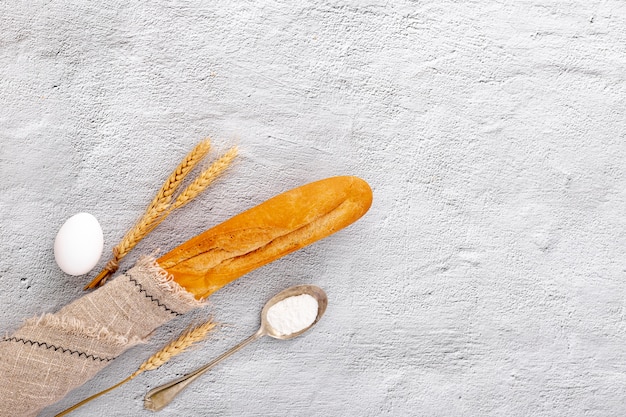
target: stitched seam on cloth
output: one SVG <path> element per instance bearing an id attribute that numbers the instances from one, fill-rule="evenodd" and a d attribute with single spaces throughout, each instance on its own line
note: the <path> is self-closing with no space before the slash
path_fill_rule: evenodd
<path id="1" fill-rule="evenodd" d="M 131 276 L 129 275 L 125 275 L 128 277 L 129 281 L 133 283 L 140 291 L 140 293 L 143 293 L 145 297 L 154 302 L 159 306 L 163 308 L 167 311 L 177 316 L 180 316 L 184 314 L 173 310 L 163 303 L 161 303 L 159 299 L 149 294 L 144 288 L 141 283 Z"/>
<path id="2" fill-rule="evenodd" d="M 88 326 L 84 321 L 72 316 L 67 316 L 60 314 L 52 314 L 48 313 L 38 317 L 32 318 L 26 321 L 27 325 L 36 327 L 38 326 L 52 329 L 56 332 L 61 331 L 66 333 L 103 341 L 117 346 L 131 346 L 144 341 L 138 337 L 129 338 L 126 336 L 109 331 L 106 327 Z"/>
<path id="3" fill-rule="evenodd" d="M 3 341 L 11 341 L 33 346 L 36 345 L 40 347 L 44 347 L 46 349 L 64 353 L 75 354 L 79 357 L 83 356 L 87 359 L 97 360 L 101 362 L 105 361 L 108 362 L 113 360 L 115 358 L 102 358 L 85 352 L 77 351 L 49 344 L 45 342 L 40 342 L 27 339 L 20 338 L 14 337 L 4 338 Z"/>

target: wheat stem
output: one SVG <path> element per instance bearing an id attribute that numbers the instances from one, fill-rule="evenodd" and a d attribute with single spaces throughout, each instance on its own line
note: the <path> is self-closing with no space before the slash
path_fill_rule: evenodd
<path id="1" fill-rule="evenodd" d="M 188 328 L 177 338 L 169 343 L 141 364 L 137 370 L 125 379 L 114 385 L 104 390 L 85 399 L 56 415 L 54 417 L 61 417 L 66 415 L 92 400 L 97 398 L 105 394 L 130 381 L 139 375 L 146 371 L 155 370 L 174 357 L 184 352 L 194 345 L 206 339 L 209 332 L 215 328 L 216 323 L 209 319 L 208 321 L 194 328 Z"/>
<path id="2" fill-rule="evenodd" d="M 132 375 L 114 385 L 106 389 L 83 400 L 58 414 L 55 415 L 55 417 L 61 417 L 66 415 L 77 409 L 90 401 L 99 397 L 132 380 L 134 378 Z"/>

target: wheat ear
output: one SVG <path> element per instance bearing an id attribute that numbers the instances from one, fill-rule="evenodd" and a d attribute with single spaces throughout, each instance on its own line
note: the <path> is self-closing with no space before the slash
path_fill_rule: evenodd
<path id="1" fill-rule="evenodd" d="M 178 195 L 173 203 L 167 209 L 148 229 L 146 234 L 155 228 L 173 211 L 187 204 L 206 189 L 217 177 L 227 169 L 236 157 L 238 153 L 237 147 L 233 147 L 198 175 L 199 176 Z"/>
<path id="2" fill-rule="evenodd" d="M 174 357 L 184 352 L 194 345 L 206 339 L 209 332 L 215 328 L 216 323 L 211 320 L 208 321 L 194 328 L 189 328 L 182 333 L 178 338 L 170 342 L 160 350 L 154 354 L 143 363 L 139 367 L 136 371 L 125 379 L 114 385 L 104 390 L 85 399 L 56 415 L 54 417 L 62 417 L 77 409 L 83 405 L 109 392 L 130 381 L 139 375 L 146 371 L 155 370 Z"/>
<path id="3" fill-rule="evenodd" d="M 175 209 L 181 207 L 199 194 L 220 174 L 228 167 L 237 154 L 237 147 L 232 148 L 207 169 L 202 172 L 172 203 L 176 191 L 180 186 L 187 175 L 208 153 L 210 149 L 210 140 L 206 139 L 197 144 L 168 178 L 150 204 L 140 219 L 125 235 L 118 245 L 113 248 L 112 257 L 103 269 L 84 289 L 90 289 L 104 284 L 107 278 L 118 269 L 120 260 L 126 256 L 143 238 L 155 228 Z M 207 185 L 199 187 L 198 183 Z M 182 197 L 184 203 L 180 203 Z"/>
<path id="4" fill-rule="evenodd" d="M 180 193 L 172 205 L 170 210 L 174 210 L 185 205 L 201 193 L 220 175 L 229 167 L 238 154 L 238 147 L 233 147 L 206 169 L 188 186 Z"/>

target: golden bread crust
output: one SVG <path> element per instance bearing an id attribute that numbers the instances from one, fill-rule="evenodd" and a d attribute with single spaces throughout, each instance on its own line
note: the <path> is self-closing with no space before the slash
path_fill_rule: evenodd
<path id="1" fill-rule="evenodd" d="M 329 235 L 351 224 L 367 212 L 372 203 L 372 191 L 368 184 L 360 178 L 349 176 L 339 176 L 313 182 L 278 195 L 196 236 L 158 259 L 159 265 L 173 275 L 175 281 L 192 293 L 199 299 L 207 296 L 239 277 L 257 268 Z"/>

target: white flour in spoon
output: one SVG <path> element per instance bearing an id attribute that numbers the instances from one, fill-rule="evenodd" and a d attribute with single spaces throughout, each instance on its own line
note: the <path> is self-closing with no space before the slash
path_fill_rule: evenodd
<path id="1" fill-rule="evenodd" d="M 308 327 L 315 321 L 318 311 L 318 303 L 316 299 L 308 294 L 301 294 L 301 295 L 289 297 L 270 307 L 267 313 L 267 319 L 271 327 L 281 336 L 286 336 L 300 331 Z"/>

